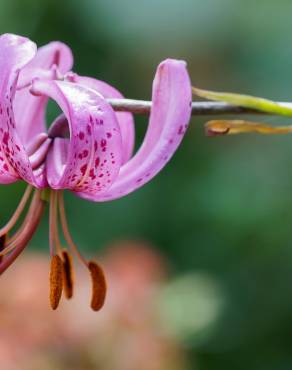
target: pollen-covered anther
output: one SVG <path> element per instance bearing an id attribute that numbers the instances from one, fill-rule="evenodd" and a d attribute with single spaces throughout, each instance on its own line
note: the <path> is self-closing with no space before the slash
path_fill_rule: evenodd
<path id="1" fill-rule="evenodd" d="M 73 264 L 72 257 L 67 250 L 63 250 L 62 253 L 63 261 L 62 261 L 63 281 L 63 286 L 65 295 L 67 299 L 71 299 L 73 295 L 74 283 Z"/>
<path id="2" fill-rule="evenodd" d="M 219 136 L 228 134 L 230 130 L 230 126 L 228 125 L 228 121 L 210 120 L 212 121 L 208 121 L 205 125 L 205 132 L 207 136 Z"/>
<path id="3" fill-rule="evenodd" d="M 90 272 L 92 281 L 92 291 L 91 306 L 92 310 L 96 311 L 100 310 L 103 306 L 105 301 L 106 293 L 107 289 L 105 276 L 103 271 L 101 267 L 95 262 L 93 261 L 89 261 L 88 264 L 88 268 Z"/>
<path id="4" fill-rule="evenodd" d="M 63 286 L 63 264 L 62 260 L 58 255 L 54 255 L 51 260 L 50 279 L 50 299 L 51 309 L 56 310 L 59 304 L 61 298 Z"/>
<path id="5" fill-rule="evenodd" d="M 252 133 L 267 134 L 267 135 L 272 134 L 286 134 L 292 132 L 292 125 L 284 126 L 278 126 L 274 127 L 269 125 L 258 122 L 242 120 L 211 120 L 206 123 L 206 127 L 207 135 L 210 136 L 222 135 L 231 134 Z"/>

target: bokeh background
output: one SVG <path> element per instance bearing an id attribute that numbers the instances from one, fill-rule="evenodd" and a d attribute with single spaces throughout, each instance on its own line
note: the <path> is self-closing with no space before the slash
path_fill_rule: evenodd
<path id="1" fill-rule="evenodd" d="M 22 267 L 14 267 L 2 278 L 0 297 L 0 334 L 1 361 L 8 356 L 7 370 L 24 368 L 23 358 L 33 363 L 26 368 L 85 370 L 94 369 L 125 370 L 158 370 L 290 370 L 292 365 L 292 196 L 291 136 L 251 136 L 208 138 L 204 136 L 203 124 L 207 118 L 194 117 L 185 139 L 171 162 L 153 181 L 138 191 L 122 199 L 107 203 L 93 204 L 66 193 L 69 223 L 78 246 L 89 256 L 96 255 L 106 260 L 114 254 L 121 265 L 116 281 L 132 273 L 130 281 L 138 283 L 137 292 L 149 283 L 157 291 L 150 299 L 132 296 L 132 289 L 114 289 L 112 294 L 124 291 L 130 312 L 121 306 L 131 322 L 121 320 L 121 326 L 110 327 L 111 320 L 103 312 L 97 319 L 95 335 L 85 334 L 80 328 L 95 328 L 95 319 L 87 323 L 89 313 L 86 298 L 70 302 L 72 322 L 64 324 L 64 310 L 51 314 L 46 305 L 41 305 L 42 314 L 35 314 L 39 300 L 47 300 L 46 277 L 43 286 L 32 294 L 29 289 L 23 300 L 11 299 L 24 290 L 21 283 L 38 267 L 29 268 L 37 260 L 42 267 L 39 274 L 47 269 L 48 253 L 47 221 L 43 223 L 24 256 L 17 261 Z M 0 31 L 26 35 L 41 45 L 55 39 L 64 41 L 72 48 L 75 58 L 75 71 L 82 75 L 89 75 L 109 82 L 130 98 L 149 99 L 153 74 L 158 63 L 166 57 L 186 59 L 193 85 L 205 88 L 248 93 L 280 100 L 292 100 L 291 0 L 149 0 L 145 1 L 51 0 L 3 0 L 0 4 Z M 25 185 L 20 184 L 0 187 L 1 207 L 1 222 L 5 222 L 14 209 Z M 147 328 L 152 332 L 135 348 L 122 335 L 120 342 L 109 342 L 101 332 L 118 331 L 127 337 L 133 325 L 138 334 Z M 36 340 L 26 353 L 13 352 L 28 340 L 30 330 L 40 335 L 48 319 L 55 333 L 45 331 L 46 342 Z M 131 323 L 132 317 L 148 304 L 152 321 L 142 320 L 144 324 Z M 158 356 L 144 355 L 158 337 L 166 348 Z M 138 146 L 145 131 L 148 117 L 136 117 Z M 274 117 L 261 117 L 265 122 L 276 124 L 290 121 Z M 80 327 L 65 334 L 61 326 L 70 326 L 77 321 Z M 122 240 L 135 240 L 135 247 L 129 249 Z M 50 120 L 55 116 L 55 107 L 51 105 L 47 115 Z M 99 319 L 106 316 L 109 327 L 104 329 Z M 23 328 L 23 323 L 28 317 L 34 322 L 32 330 L 30 322 Z M 7 320 L 7 312 L 14 312 L 14 316 Z M 154 263 L 149 269 L 148 258 Z M 125 366 L 122 360 L 125 356 L 128 360 Z M 115 366 L 109 361 L 115 357 Z"/>

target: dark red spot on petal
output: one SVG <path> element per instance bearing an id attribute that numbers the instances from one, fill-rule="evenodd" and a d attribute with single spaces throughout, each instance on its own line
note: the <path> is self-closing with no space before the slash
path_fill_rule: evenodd
<path id="1" fill-rule="evenodd" d="M 100 159 L 98 156 L 95 161 L 95 167 L 96 169 L 99 165 L 100 163 Z"/>
<path id="2" fill-rule="evenodd" d="M 178 133 L 180 135 L 182 135 L 184 132 L 182 124 L 179 128 Z"/>
<path id="3" fill-rule="evenodd" d="M 83 165 L 80 169 L 81 172 L 83 176 L 85 175 L 87 168 L 87 164 Z"/>

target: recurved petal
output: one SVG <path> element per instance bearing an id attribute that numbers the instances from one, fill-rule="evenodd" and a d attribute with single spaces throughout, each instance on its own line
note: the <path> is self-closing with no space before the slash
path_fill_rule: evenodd
<path id="1" fill-rule="evenodd" d="M 192 99 L 191 84 L 186 67 L 186 63 L 182 61 L 168 59 L 161 63 L 158 67 L 153 85 L 152 103 L 152 107 L 149 124 L 145 138 L 140 149 L 132 159 L 122 166 L 119 175 L 117 179 L 108 191 L 91 195 L 80 194 L 80 196 L 89 200 L 98 201 L 105 201 L 115 199 L 126 195 L 140 187 L 154 177 L 165 165 L 173 155 L 181 141 L 187 129 L 191 114 L 191 103 Z"/>
<path id="2" fill-rule="evenodd" d="M 55 100 L 62 110 L 64 114 L 57 119 L 49 131 L 49 136 L 53 139 L 53 143 L 49 151 L 46 163 L 48 184 L 54 189 L 62 189 L 66 188 L 76 192 L 83 192 L 87 194 L 93 194 L 107 189 L 117 177 L 121 164 L 122 147 L 120 129 L 114 111 L 104 98 L 93 90 L 75 83 L 67 82 L 38 80 L 33 83 L 32 91 L 36 94 L 47 96 Z M 66 138 L 66 127 L 69 134 Z"/>
<path id="3" fill-rule="evenodd" d="M 28 87 L 17 91 L 14 102 L 14 107 L 16 126 L 20 136 L 26 146 L 33 136 L 37 135 L 46 130 L 45 119 L 47 97 L 43 96 L 39 97 L 31 95 Z M 53 68 L 57 67 L 61 73 L 66 73 L 72 68 L 73 62 L 72 52 L 68 46 L 60 42 L 52 42 L 38 49 L 35 57 L 26 67 L 21 70 L 20 76 L 20 84 L 22 80 L 29 81 L 38 76 L 50 71 Z"/>
<path id="4" fill-rule="evenodd" d="M 123 151 L 122 164 L 124 164 L 131 158 L 134 148 L 135 138 L 134 119 L 132 114 L 128 112 L 116 112 L 116 116 L 118 120 L 120 127 L 122 139 Z M 82 77 L 75 74 L 74 80 L 81 85 L 86 86 L 95 90 L 99 93 L 105 98 L 112 98 L 123 99 L 124 97 L 120 92 L 110 85 L 102 81 L 98 80 L 88 77 Z"/>
<path id="5" fill-rule="evenodd" d="M 13 103 L 17 81 L 20 69 L 24 67 L 34 56 L 36 52 L 36 45 L 26 38 L 10 34 L 5 34 L 0 37 L 0 126 L 0 145 L 1 157 L 3 157 L 3 161 L 0 160 L 0 182 L 5 183 L 13 182 L 21 177 L 30 183 L 35 184 L 35 180 L 31 166 L 28 157 L 16 130 L 13 108 Z"/>
<path id="6" fill-rule="evenodd" d="M 38 67 L 50 69 L 53 64 L 57 66 L 61 73 L 65 73 L 71 70 L 73 63 L 73 57 L 71 49 L 65 44 L 61 42 L 57 41 L 53 41 L 41 47 L 37 50 L 37 54 L 33 60 L 29 63 L 28 67 Z"/>

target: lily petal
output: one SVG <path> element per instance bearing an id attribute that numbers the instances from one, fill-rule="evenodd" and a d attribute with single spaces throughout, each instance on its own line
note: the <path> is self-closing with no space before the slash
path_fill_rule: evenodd
<path id="1" fill-rule="evenodd" d="M 48 184 L 54 189 L 69 189 L 76 192 L 82 191 L 87 194 L 93 194 L 106 189 L 111 185 L 118 175 L 121 164 L 122 148 L 120 129 L 114 111 L 102 96 L 93 90 L 75 83 L 58 81 L 37 80 L 33 83 L 32 92 L 49 97 L 55 100 L 62 110 L 64 114 L 57 119 L 49 131 L 49 136 L 53 141 L 46 160 Z M 66 138 L 64 134 L 64 128 L 68 127 L 70 138 Z"/>
<path id="2" fill-rule="evenodd" d="M 15 97 L 14 104 L 13 102 L 17 130 L 25 146 L 27 145 L 31 138 L 41 133 L 46 131 L 45 118 L 47 99 L 48 98 L 43 96 L 39 97 L 33 96 L 29 91 L 29 87 L 17 91 Z M 35 57 L 26 67 L 21 70 L 19 78 L 30 81 L 34 78 L 39 75 L 39 71 L 49 71 L 56 66 L 61 73 L 66 73 L 72 68 L 73 62 L 73 58 L 72 53 L 68 46 L 60 42 L 52 42 L 40 48 L 39 48 Z"/>
<path id="3" fill-rule="evenodd" d="M 0 37 L 0 48 L 1 52 L 0 57 L 0 137 L 1 158 L 2 156 L 4 161 L 0 161 L 0 182 L 6 183 L 15 181 L 21 177 L 30 183 L 35 184 L 35 180 L 31 166 L 27 155 L 20 139 L 15 129 L 15 123 L 12 103 L 14 98 L 17 81 L 20 69 L 26 65 L 35 56 L 36 50 L 36 45 L 26 38 L 10 34 L 5 34 Z"/>
<path id="4" fill-rule="evenodd" d="M 0 184 L 9 184 L 14 182 L 18 180 L 18 176 L 10 165 L 3 151 L 2 152 L 2 148 L 0 148 Z"/>
<path id="5" fill-rule="evenodd" d="M 133 158 L 120 168 L 121 170 L 117 179 L 108 191 L 91 195 L 78 193 L 79 197 L 94 201 L 106 201 L 119 198 L 135 190 L 143 185 L 155 176 L 165 165 L 173 155 L 181 141 L 188 126 L 191 114 L 191 103 L 192 99 L 191 84 L 185 62 L 168 59 L 163 62 L 158 66 L 153 85 L 152 107 L 148 129 L 142 146 Z"/>
<path id="6" fill-rule="evenodd" d="M 124 164 L 131 158 L 134 148 L 135 138 L 134 119 L 132 114 L 128 112 L 116 112 L 116 116 L 118 120 L 120 127 L 122 139 L 123 151 L 122 164 Z M 124 97 L 119 91 L 105 82 L 88 77 L 83 77 L 76 75 L 74 77 L 74 81 L 81 85 L 86 86 L 95 90 L 99 93 L 105 98 L 112 98 L 123 99 Z"/>

